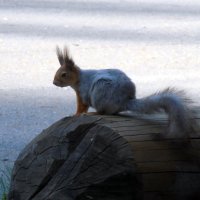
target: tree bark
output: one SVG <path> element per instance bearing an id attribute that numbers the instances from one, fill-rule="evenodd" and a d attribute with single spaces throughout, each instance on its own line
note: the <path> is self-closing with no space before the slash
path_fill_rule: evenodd
<path id="1" fill-rule="evenodd" d="M 149 117 L 138 118 L 125 116 L 113 116 L 86 115 L 78 117 L 67 117 L 57 122 L 45 130 L 34 139 L 20 154 L 14 166 L 9 196 L 9 200 L 75 200 L 88 200 L 92 199 L 99 200 L 130 200 L 134 199 L 138 200 L 143 199 L 147 200 L 174 199 L 200 199 L 200 145 L 199 126 L 196 127 L 197 134 L 192 135 L 190 139 L 185 141 L 172 139 L 157 139 L 159 134 L 166 130 L 167 124 L 166 118 L 160 115 Z M 196 118 L 197 123 L 200 124 L 200 118 Z"/>

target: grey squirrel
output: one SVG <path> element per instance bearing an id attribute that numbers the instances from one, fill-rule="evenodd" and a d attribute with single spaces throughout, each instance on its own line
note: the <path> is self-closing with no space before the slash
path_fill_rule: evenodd
<path id="1" fill-rule="evenodd" d="M 57 46 L 57 56 L 61 66 L 56 72 L 53 83 L 57 86 L 62 87 L 71 86 L 75 90 L 77 99 L 77 107 L 76 116 L 87 112 L 89 107 L 92 107 L 96 109 L 97 113 L 102 114 L 116 114 L 123 111 L 130 111 L 138 113 L 151 113 L 163 110 L 169 115 L 169 123 L 166 137 L 171 137 L 186 138 L 192 130 L 190 110 L 187 104 L 187 99 L 178 91 L 169 88 L 161 92 L 159 92 L 147 97 L 139 99 L 136 98 L 136 89 L 135 85 L 125 73 L 117 69 L 84 70 L 78 67 L 70 56 L 66 46 L 63 51 Z"/>

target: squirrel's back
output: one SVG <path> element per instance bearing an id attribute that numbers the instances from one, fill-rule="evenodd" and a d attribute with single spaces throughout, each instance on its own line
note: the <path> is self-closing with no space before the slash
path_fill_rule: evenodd
<path id="1" fill-rule="evenodd" d="M 120 70 L 116 69 L 101 69 L 99 70 L 81 70 L 80 73 L 80 80 L 79 84 L 80 94 L 82 98 L 84 103 L 87 103 L 94 108 L 100 113 L 112 114 L 117 113 L 123 110 L 123 106 L 128 99 L 132 99 L 135 98 L 135 86 L 134 84 L 127 75 Z"/>

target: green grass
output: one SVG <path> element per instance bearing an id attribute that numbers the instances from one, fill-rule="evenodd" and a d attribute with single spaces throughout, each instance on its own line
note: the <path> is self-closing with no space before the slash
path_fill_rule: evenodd
<path id="1" fill-rule="evenodd" d="M 3 169 L 0 169 L 0 189 L 2 196 L 1 195 L 0 200 L 7 200 L 7 196 L 10 184 L 11 175 L 11 171 L 12 171 L 11 167 L 7 166 L 1 164 L 1 168 Z"/>
<path id="2" fill-rule="evenodd" d="M 1 200 L 7 200 L 7 195 L 5 194 L 3 194 L 1 198 Z"/>

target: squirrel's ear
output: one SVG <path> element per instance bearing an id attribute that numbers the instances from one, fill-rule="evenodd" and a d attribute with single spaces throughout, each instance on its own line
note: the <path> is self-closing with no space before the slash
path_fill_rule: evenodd
<path id="1" fill-rule="evenodd" d="M 71 70 L 73 70 L 75 64 L 72 58 L 70 57 L 68 48 L 65 46 L 63 52 L 64 63 L 65 63 L 67 67 Z"/>
<path id="2" fill-rule="evenodd" d="M 59 62 L 61 66 L 64 64 L 64 57 L 62 52 L 58 46 L 56 46 L 56 51 Z"/>

